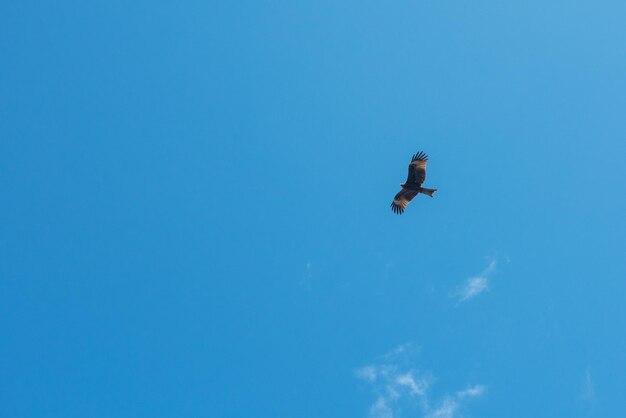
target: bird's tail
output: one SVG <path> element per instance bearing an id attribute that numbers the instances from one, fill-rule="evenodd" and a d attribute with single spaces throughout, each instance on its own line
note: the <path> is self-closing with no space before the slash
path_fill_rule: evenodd
<path id="1" fill-rule="evenodd" d="M 436 189 L 421 188 L 420 192 L 424 194 L 426 194 L 431 197 L 433 197 L 434 193 L 438 190 Z"/>

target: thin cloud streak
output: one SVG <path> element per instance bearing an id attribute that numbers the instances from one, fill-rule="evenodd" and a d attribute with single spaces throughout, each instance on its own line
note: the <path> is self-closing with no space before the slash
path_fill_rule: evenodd
<path id="1" fill-rule="evenodd" d="M 462 391 L 457 392 L 457 397 L 461 398 L 482 396 L 486 389 L 484 385 L 476 385 L 474 386 L 466 389 Z"/>
<path id="2" fill-rule="evenodd" d="M 381 396 L 376 401 L 371 407 L 369 413 L 369 418 L 393 418 L 393 412 L 389 406 L 388 406 L 385 398 Z"/>
<path id="3" fill-rule="evenodd" d="M 583 388 L 581 392 L 581 399 L 586 401 L 591 402 L 595 401 L 595 390 L 593 382 L 591 376 L 590 368 L 588 366 L 585 370 L 585 374 L 584 379 Z"/>
<path id="4" fill-rule="evenodd" d="M 366 366 L 356 371 L 356 375 L 360 378 L 365 380 L 371 382 L 375 381 L 377 377 L 377 370 L 375 367 L 371 366 Z"/>
<path id="5" fill-rule="evenodd" d="M 398 416 L 398 411 L 405 409 L 420 410 L 422 418 L 456 418 L 458 412 L 465 400 L 482 396 L 486 389 L 484 385 L 477 385 L 471 386 L 452 395 L 446 395 L 438 406 L 433 406 L 429 391 L 435 379 L 429 372 L 423 372 L 414 367 L 412 358 L 416 350 L 410 343 L 398 347 L 381 357 L 381 362 L 364 366 L 355 371 L 356 377 L 370 385 L 375 396 L 375 400 L 369 409 L 369 418 L 393 418 Z"/>
<path id="6" fill-rule="evenodd" d="M 486 389 L 485 385 L 475 385 L 464 390 L 456 392 L 456 397 L 451 397 L 449 396 L 444 399 L 440 407 L 433 410 L 425 417 L 427 418 L 454 418 L 456 413 L 460 406 L 460 401 L 467 398 L 473 398 L 482 396 Z"/>
<path id="7" fill-rule="evenodd" d="M 396 383 L 401 386 L 405 386 L 409 388 L 411 395 L 424 395 L 429 383 L 426 379 L 421 379 L 418 381 L 415 380 L 411 371 L 407 373 L 396 377 Z"/>
<path id="8" fill-rule="evenodd" d="M 425 418 L 453 418 L 458 408 L 458 402 L 453 399 L 448 397 L 443 401 L 441 406 L 427 414 Z"/>
<path id="9" fill-rule="evenodd" d="M 488 289 L 488 281 L 487 277 L 482 277 L 473 277 L 468 279 L 462 289 L 458 292 L 459 302 L 462 302 L 473 298 Z"/>
<path id="10" fill-rule="evenodd" d="M 461 286 L 459 286 L 455 292 L 450 295 L 457 300 L 457 306 L 462 303 L 474 298 L 489 289 L 489 281 L 491 276 L 496 270 L 499 260 L 493 257 L 490 258 L 487 266 L 479 275 L 468 278 Z"/>

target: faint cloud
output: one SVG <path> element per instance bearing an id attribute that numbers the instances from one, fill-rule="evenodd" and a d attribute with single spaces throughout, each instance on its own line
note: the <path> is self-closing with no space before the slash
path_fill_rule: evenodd
<path id="1" fill-rule="evenodd" d="M 370 366 L 366 366 L 356 371 L 356 375 L 360 378 L 368 381 L 371 382 L 375 381 L 377 377 L 377 371 L 376 367 Z"/>
<path id="2" fill-rule="evenodd" d="M 457 392 L 457 397 L 461 398 L 472 397 L 476 397 L 480 396 L 484 393 L 485 389 L 485 386 L 481 385 L 476 385 L 472 387 L 470 387 L 462 391 Z"/>
<path id="3" fill-rule="evenodd" d="M 458 298 L 460 303 L 473 298 L 488 289 L 488 278 L 479 276 L 467 279 L 466 283 L 461 287 L 457 293 Z"/>
<path id="4" fill-rule="evenodd" d="M 411 395 L 424 395 L 429 383 L 425 378 L 421 378 L 416 381 L 413 375 L 413 372 L 408 372 L 405 374 L 403 374 L 396 377 L 395 381 L 399 386 L 403 386 L 408 388 Z"/>
<path id="5" fill-rule="evenodd" d="M 413 343 L 405 343 L 399 345 L 395 348 L 391 350 L 383 356 L 387 359 L 396 357 L 400 355 L 409 351 L 413 351 L 417 349 L 416 348 Z"/>
<path id="6" fill-rule="evenodd" d="M 583 385 L 580 396 L 582 400 L 589 402 L 595 401 L 595 390 L 591 375 L 591 372 L 588 366 L 585 370 Z"/>
<path id="7" fill-rule="evenodd" d="M 313 275 L 313 271 L 312 273 L 313 266 L 312 261 L 308 260 L 305 265 L 305 270 L 304 274 L 301 275 L 299 282 L 300 285 L 307 290 L 312 290 L 313 286 L 312 283 Z"/>
<path id="8" fill-rule="evenodd" d="M 440 407 L 433 410 L 426 415 L 426 418 L 453 418 L 458 408 L 458 403 L 454 398 L 446 397 L 443 401 Z"/>
<path id="9" fill-rule="evenodd" d="M 369 415 L 370 418 L 393 418 L 393 413 L 392 409 L 388 406 L 387 401 L 384 396 L 380 396 L 370 408 Z"/>
<path id="10" fill-rule="evenodd" d="M 447 395 L 439 402 L 434 402 L 434 407 L 429 391 L 435 380 L 431 373 L 422 371 L 415 367 L 415 357 L 417 350 L 413 344 L 404 344 L 398 346 L 380 358 L 380 361 L 360 368 L 355 371 L 356 377 L 370 385 L 375 396 L 375 400 L 369 408 L 369 418 L 391 418 L 398 417 L 401 410 L 408 409 L 421 411 L 422 418 L 458 418 L 457 413 L 465 399 L 482 396 L 486 387 L 482 385 L 471 386 L 452 395 Z"/>
<path id="11" fill-rule="evenodd" d="M 450 296 L 457 299 L 457 306 L 462 303 L 475 297 L 487 290 L 488 291 L 490 278 L 497 268 L 499 261 L 502 260 L 508 262 L 508 258 L 503 258 L 489 257 L 487 267 L 479 274 L 469 278 L 453 292 Z"/>

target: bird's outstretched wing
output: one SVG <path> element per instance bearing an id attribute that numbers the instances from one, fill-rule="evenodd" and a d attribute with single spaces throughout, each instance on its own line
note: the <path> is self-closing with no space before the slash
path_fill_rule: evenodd
<path id="1" fill-rule="evenodd" d="M 398 214 L 402 214 L 409 203 L 417 194 L 417 192 L 409 190 L 403 189 L 396 194 L 392 203 L 391 204 L 391 208 L 394 213 Z"/>
<path id="2" fill-rule="evenodd" d="M 425 181 L 426 177 L 426 165 L 428 160 L 428 156 L 423 152 L 419 152 L 414 154 L 408 168 L 408 172 L 407 183 L 414 183 L 420 185 Z"/>

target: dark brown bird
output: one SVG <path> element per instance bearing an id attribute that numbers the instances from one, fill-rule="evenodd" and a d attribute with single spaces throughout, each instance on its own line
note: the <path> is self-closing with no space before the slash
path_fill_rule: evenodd
<path id="1" fill-rule="evenodd" d="M 411 162 L 408 167 L 408 176 L 406 182 L 400 184 L 402 190 L 396 194 L 392 203 L 391 204 L 392 211 L 397 214 L 402 214 L 411 200 L 420 193 L 424 193 L 432 198 L 437 189 L 433 189 L 423 188 L 422 185 L 426 178 L 426 165 L 429 157 L 423 152 L 421 151 L 413 155 Z"/>

